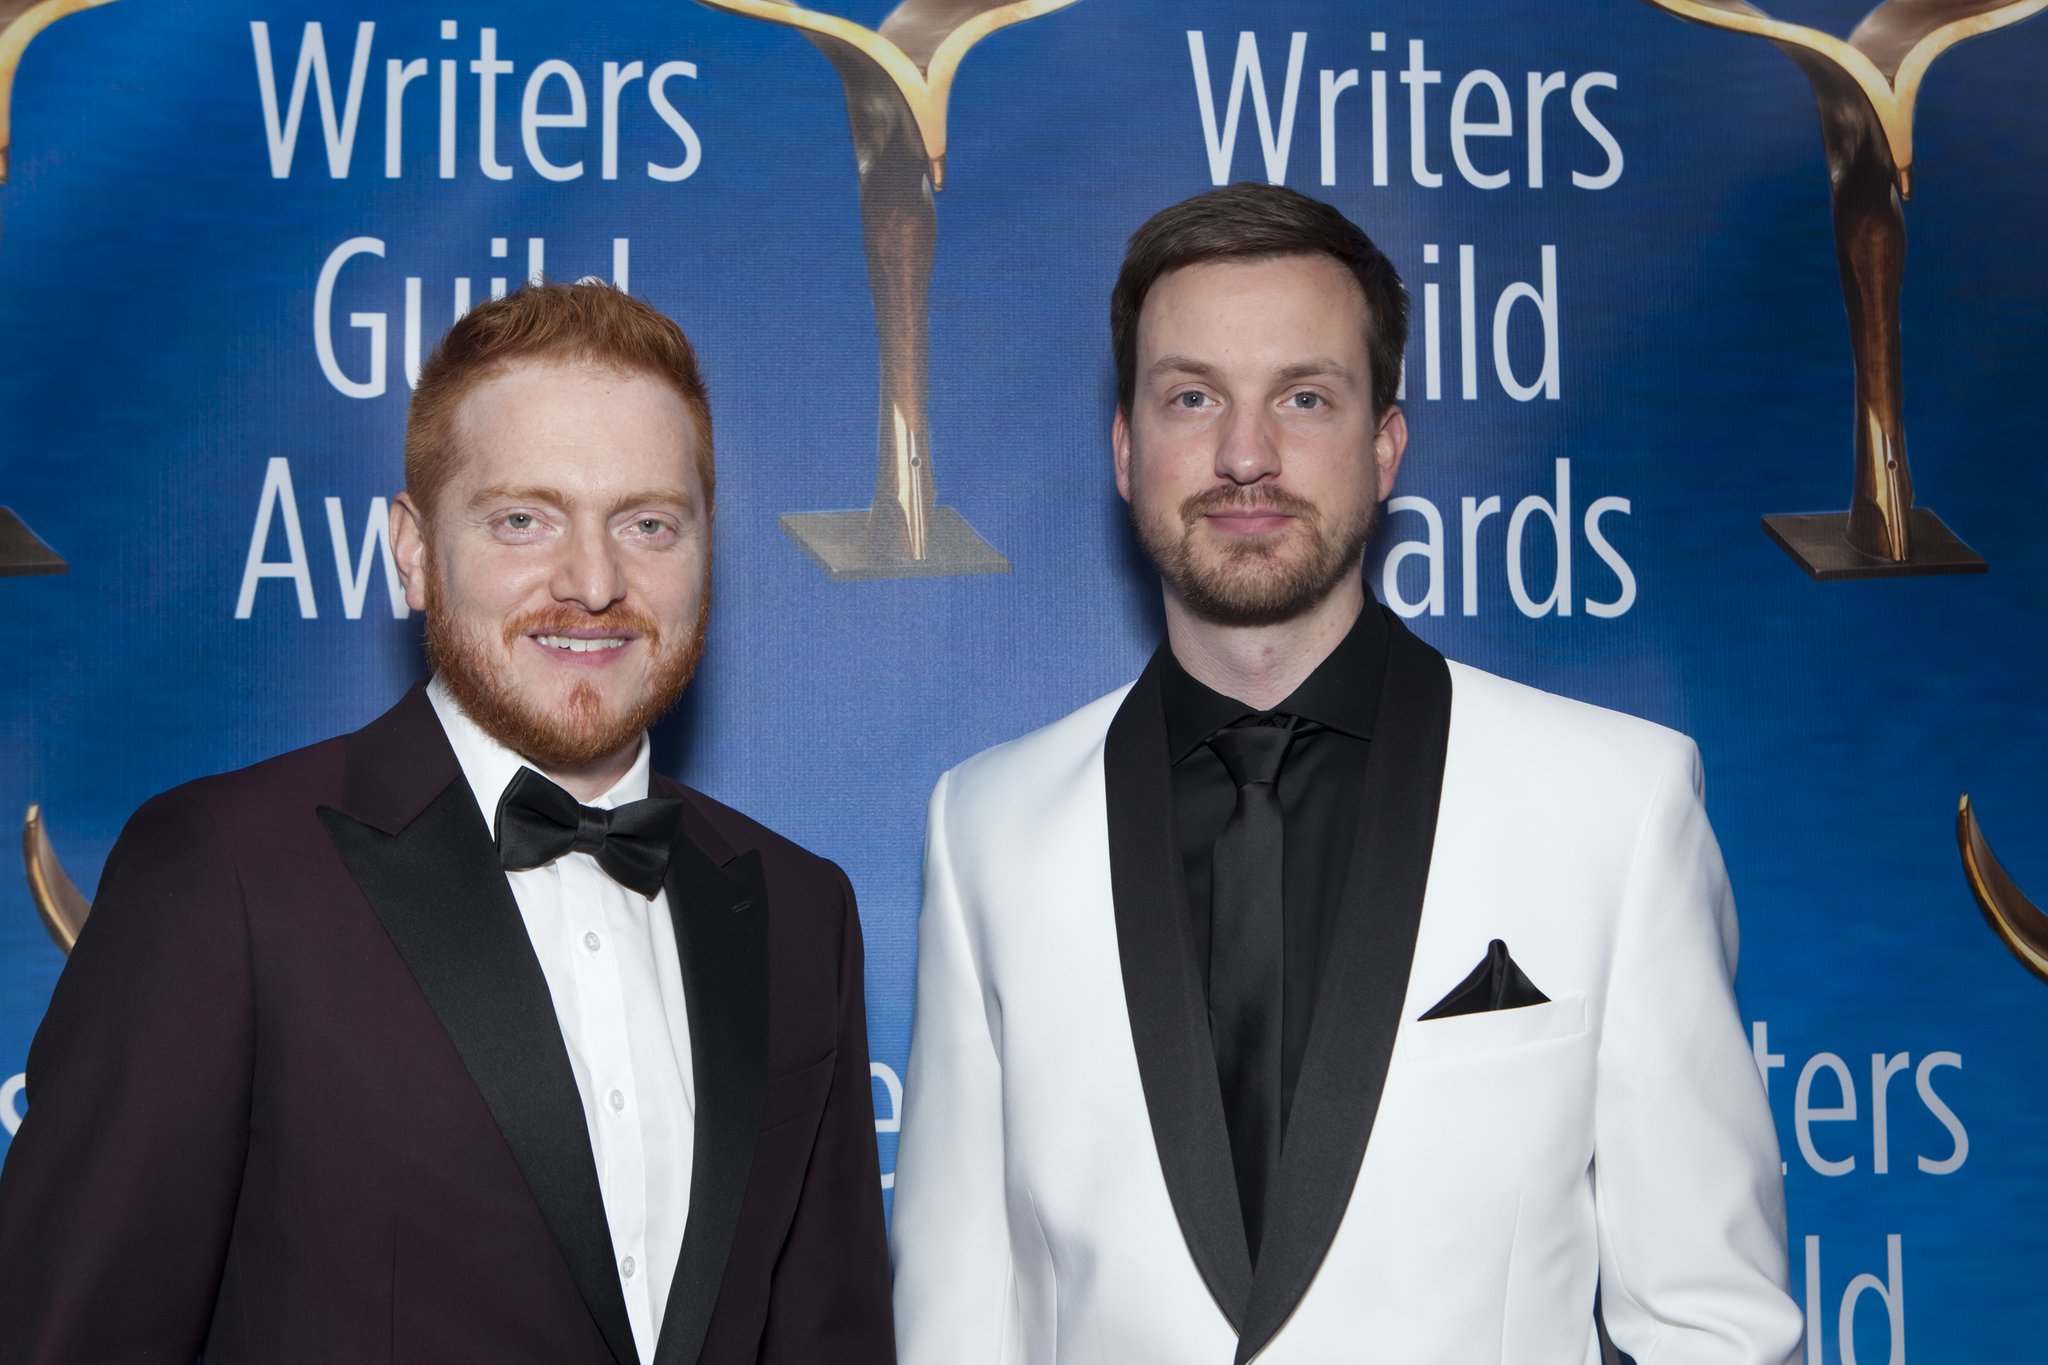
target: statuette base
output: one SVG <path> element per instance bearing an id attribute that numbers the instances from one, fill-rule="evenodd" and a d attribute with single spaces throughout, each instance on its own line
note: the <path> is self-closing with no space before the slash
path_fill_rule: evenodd
<path id="1" fill-rule="evenodd" d="M 872 545 L 869 533 L 870 511 L 860 510 L 782 514 L 778 524 L 833 581 L 875 580 L 1010 572 L 1010 562 L 986 542 L 955 510 L 944 506 L 933 508 L 928 516 L 927 553 L 921 560 Z"/>
<path id="2" fill-rule="evenodd" d="M 48 546 L 9 508 L 0 506 L 0 576 L 18 576 L 65 573 L 68 569 L 68 562 Z"/>
<path id="3" fill-rule="evenodd" d="M 1763 529 L 1816 580 L 1825 582 L 1875 578 L 1986 572 L 1987 562 L 1954 534 L 1932 511 L 1916 507 L 1910 511 L 1911 556 L 1906 561 L 1892 561 L 1869 555 L 1851 546 L 1846 539 L 1848 513 L 1776 514 L 1762 517 Z"/>

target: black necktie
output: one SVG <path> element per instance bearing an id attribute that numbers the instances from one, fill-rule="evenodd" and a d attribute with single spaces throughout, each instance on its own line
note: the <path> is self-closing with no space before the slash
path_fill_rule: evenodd
<path id="1" fill-rule="evenodd" d="M 530 767 L 522 767 L 506 788 L 498 807 L 496 825 L 500 863 L 507 870 L 523 870 L 543 865 L 571 852 L 588 853 L 613 880 L 651 899 L 662 886 L 682 812 L 681 799 L 653 798 L 627 803 L 609 810 L 580 805 L 571 794 Z"/>
<path id="2" fill-rule="evenodd" d="M 1238 787 L 1236 806 L 1213 847 L 1209 1017 L 1234 1165 L 1251 1255 L 1256 1264 L 1266 1198 L 1279 1160 L 1283 1120 L 1281 1105 L 1284 964 L 1283 913 L 1283 823 L 1276 782 L 1293 735 L 1294 717 L 1276 716 L 1219 731 L 1208 741 Z"/>

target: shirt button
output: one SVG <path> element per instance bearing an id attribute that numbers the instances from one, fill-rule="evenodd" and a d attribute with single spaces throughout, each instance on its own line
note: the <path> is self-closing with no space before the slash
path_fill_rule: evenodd
<path id="1" fill-rule="evenodd" d="M 614 1112 L 622 1112 L 625 1105 L 625 1097 L 621 1090 L 615 1089 L 609 1093 L 609 1102 Z"/>
<path id="2" fill-rule="evenodd" d="M 587 932 L 583 939 L 584 946 L 592 953 L 598 952 L 601 947 L 601 938 L 594 932 Z"/>
<path id="3" fill-rule="evenodd" d="M 629 1280 L 636 1274 L 636 1260 L 631 1256 L 626 1256 L 622 1262 L 623 1277 Z"/>

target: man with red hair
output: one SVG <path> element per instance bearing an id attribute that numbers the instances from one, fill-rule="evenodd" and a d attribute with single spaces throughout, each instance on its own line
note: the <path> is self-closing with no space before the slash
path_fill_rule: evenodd
<path id="1" fill-rule="evenodd" d="M 0 1361 L 10 1365 L 455 1361 L 668 1365 L 690 1362 L 890 1362 L 893 1350 L 854 897 L 839 869 L 706 796 L 650 772 L 646 729 L 684 691 L 704 645 L 715 481 L 708 403 L 690 344 L 671 321 L 608 286 L 534 286 L 468 313 L 421 371 L 391 538 L 410 607 L 425 614 L 430 678 L 362 731 L 158 796 L 135 815 L 109 858 L 91 915 L 28 1059 L 31 1107 L 0 1176 Z"/>

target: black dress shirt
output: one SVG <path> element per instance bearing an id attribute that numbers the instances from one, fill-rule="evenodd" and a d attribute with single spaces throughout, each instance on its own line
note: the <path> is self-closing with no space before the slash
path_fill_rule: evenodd
<path id="1" fill-rule="evenodd" d="M 1236 785 L 1206 740 L 1218 730 L 1246 717 L 1285 714 L 1301 720 L 1277 782 L 1285 829 L 1283 864 L 1284 997 L 1282 1004 L 1282 1114 L 1290 1109 L 1313 1012 L 1315 994 L 1362 815 L 1371 733 L 1379 704 L 1390 632 L 1381 607 L 1370 600 L 1352 629 L 1291 695 L 1266 712 L 1212 690 L 1191 676 L 1166 649 L 1161 685 L 1172 774 L 1174 831 L 1182 862 L 1199 973 L 1206 989 L 1209 973 L 1212 847 L 1236 805 Z"/>

